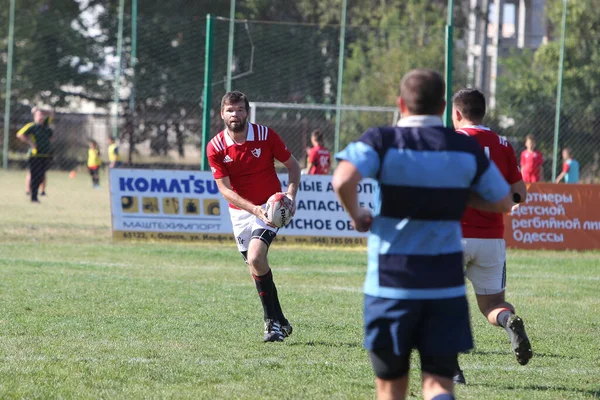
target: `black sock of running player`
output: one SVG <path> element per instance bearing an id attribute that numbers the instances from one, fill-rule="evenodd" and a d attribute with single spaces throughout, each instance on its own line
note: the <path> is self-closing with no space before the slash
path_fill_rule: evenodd
<path id="1" fill-rule="evenodd" d="M 260 276 L 253 275 L 255 282 L 256 287 L 263 307 L 264 313 L 264 318 L 267 319 L 277 320 L 277 314 L 275 308 L 273 292 L 273 280 L 271 270 L 267 274 Z"/>
<path id="2" fill-rule="evenodd" d="M 514 313 L 510 310 L 507 309 L 499 313 L 496 319 L 499 325 L 502 327 L 506 329 L 506 325 L 509 318 Z"/>
<path id="3" fill-rule="evenodd" d="M 273 300 L 276 314 L 279 321 L 281 325 L 286 325 L 288 322 L 283 313 L 278 297 L 278 295 L 275 283 L 273 281 Z"/>
<path id="4" fill-rule="evenodd" d="M 455 369 L 455 373 L 457 373 L 461 371 L 461 369 L 459 363 L 458 355 L 457 355 L 454 368 Z"/>

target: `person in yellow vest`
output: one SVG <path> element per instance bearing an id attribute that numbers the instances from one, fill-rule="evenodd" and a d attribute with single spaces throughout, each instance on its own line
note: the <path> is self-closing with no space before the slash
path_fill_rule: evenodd
<path id="1" fill-rule="evenodd" d="M 121 161 L 121 157 L 119 153 L 119 147 L 115 140 L 112 136 L 109 136 L 108 139 L 109 146 L 108 147 L 108 154 L 110 165 L 109 163 L 110 168 L 116 168 L 120 167 L 122 163 Z"/>
<path id="2" fill-rule="evenodd" d="M 52 112 L 46 112 L 34 106 L 32 113 L 34 121 L 27 124 L 20 129 L 17 133 L 17 138 L 30 146 L 28 154 L 29 162 L 29 172 L 26 178 L 26 193 L 31 196 L 31 201 L 35 203 L 39 203 L 38 196 L 38 191 L 41 187 L 41 195 L 45 195 L 45 178 L 52 156 L 52 151 L 53 131 L 49 127 L 53 114 Z"/>
<path id="3" fill-rule="evenodd" d="M 99 179 L 99 169 L 102 164 L 102 161 L 100 157 L 100 153 L 97 142 L 90 138 L 89 144 L 88 155 L 88 159 L 87 163 L 88 169 L 92 178 L 93 188 L 100 188 Z"/>

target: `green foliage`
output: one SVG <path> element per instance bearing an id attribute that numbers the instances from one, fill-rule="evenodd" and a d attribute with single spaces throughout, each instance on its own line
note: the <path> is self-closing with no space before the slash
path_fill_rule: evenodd
<path id="1" fill-rule="evenodd" d="M 600 136 L 600 2 L 595 0 L 590 2 L 569 2 L 568 6 L 563 81 L 563 92 L 560 137 L 559 147 L 572 147 L 575 153 L 575 157 L 585 164 L 592 161 Z M 498 79 L 497 114 L 507 116 L 515 120 L 515 125 L 504 132 L 510 136 L 522 137 L 531 133 L 538 135 L 538 145 L 548 157 L 552 151 L 560 50 L 560 40 L 556 40 L 543 44 L 536 52 L 526 51 L 520 54 L 515 53 L 503 61 L 503 73 Z M 561 35 L 562 1 L 552 1 L 547 4 L 547 12 L 555 36 L 559 39 Z"/>
<path id="2" fill-rule="evenodd" d="M 349 53 L 345 62 L 344 87 L 344 104 L 359 104 L 395 106 L 399 90 L 400 77 L 413 68 L 429 68 L 444 73 L 445 38 L 444 33 L 445 19 L 440 17 L 446 14 L 445 4 L 437 2 L 404 1 L 404 2 L 382 3 L 375 7 L 368 22 L 371 29 L 361 27 L 353 28 L 350 35 Z M 343 132 L 342 142 L 347 143 L 376 122 L 377 115 L 364 115 L 353 123 L 354 131 Z"/>
<path id="3" fill-rule="evenodd" d="M 69 92 L 66 87 L 84 86 L 90 94 L 103 90 L 98 83 L 98 71 L 102 63 L 102 55 L 96 51 L 95 42 L 87 33 L 80 29 L 82 22 L 79 4 L 73 1 L 57 1 L 37 0 L 33 1 L 17 0 L 14 30 L 14 57 L 12 93 L 13 99 L 19 102 L 43 103 L 54 106 L 62 106 L 68 103 Z M 0 37 L 8 38 L 8 16 L 9 10 L 8 1 L 0 9 L 0 20 L 7 22 L 0 25 Z M 5 65 L 6 59 L 2 57 L 1 62 Z M 89 67 L 96 64 L 97 68 Z"/>

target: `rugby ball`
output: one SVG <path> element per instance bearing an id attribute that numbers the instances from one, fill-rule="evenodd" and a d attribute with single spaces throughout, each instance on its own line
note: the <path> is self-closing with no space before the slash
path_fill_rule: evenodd
<path id="1" fill-rule="evenodd" d="M 266 213 L 267 217 L 272 224 L 279 228 L 286 226 L 290 221 L 292 217 L 292 205 L 291 200 L 283 193 L 279 192 L 274 194 L 267 200 L 266 207 Z"/>

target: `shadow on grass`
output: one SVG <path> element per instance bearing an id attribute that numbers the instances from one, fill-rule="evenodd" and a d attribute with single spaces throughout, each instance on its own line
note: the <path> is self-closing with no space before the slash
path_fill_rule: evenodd
<path id="1" fill-rule="evenodd" d="M 294 342 L 289 344 L 289 346 L 299 346 L 312 347 L 319 346 L 328 347 L 351 348 L 362 348 L 362 343 L 360 342 L 341 343 L 337 342 L 317 341 L 306 341 L 304 342 Z"/>
<path id="2" fill-rule="evenodd" d="M 469 384 L 469 386 L 476 386 L 485 387 L 508 390 L 516 390 L 520 391 L 524 390 L 541 391 L 548 391 L 552 392 L 556 391 L 581 394 L 588 396 L 592 398 L 600 399 L 600 390 L 589 390 L 574 388 L 569 388 L 564 386 L 536 385 L 526 385 L 522 386 L 510 385 L 504 385 L 500 383 L 495 384 L 491 383 L 477 383 L 473 384 Z"/>

